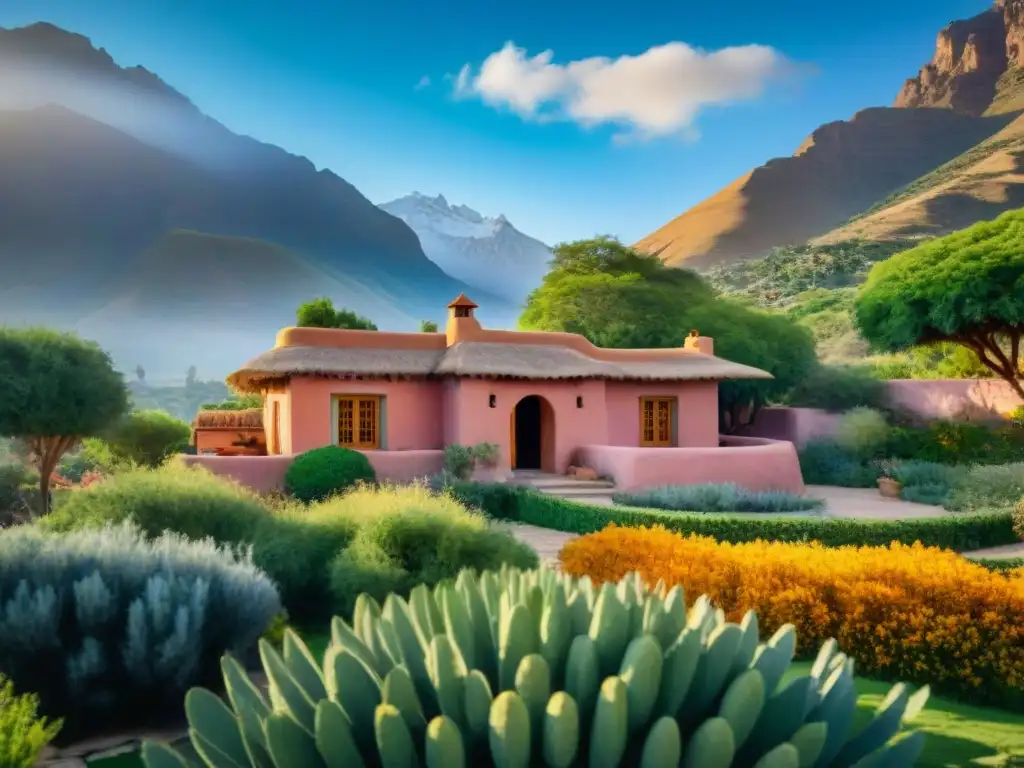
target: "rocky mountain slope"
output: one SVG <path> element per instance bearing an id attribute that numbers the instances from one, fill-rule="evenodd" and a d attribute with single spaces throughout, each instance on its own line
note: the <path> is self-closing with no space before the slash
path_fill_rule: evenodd
<path id="1" fill-rule="evenodd" d="M 872 108 L 857 114 L 852 121 L 823 125 L 792 157 L 770 160 L 636 244 L 645 251 L 660 253 L 669 263 L 704 268 L 765 255 L 774 246 L 843 242 L 853 238 L 898 240 L 944 233 L 1024 204 L 1024 195 L 1017 189 L 1022 126 L 1014 121 L 1024 109 L 1024 0 L 999 0 L 988 10 L 971 19 L 953 22 L 938 34 L 934 58 L 903 86 L 891 108 Z"/>
<path id="2" fill-rule="evenodd" d="M 145 358 L 117 360 L 127 368 L 141 363 L 156 376 L 162 367 L 176 370 L 195 361 L 171 359 L 162 340 L 174 336 L 183 348 L 198 347 L 218 366 L 202 375 L 219 376 L 272 342 L 271 329 L 293 322 L 296 300 L 323 295 L 372 317 L 382 328 L 413 329 L 420 318 L 442 320 L 445 303 L 468 286 L 450 277 L 425 256 L 415 233 L 403 222 L 375 206 L 345 180 L 279 148 L 234 133 L 203 114 L 185 97 L 143 68 L 122 68 L 86 38 L 43 23 L 0 32 L 0 322 L 41 322 L 83 330 L 102 329 L 95 338 L 108 347 L 138 349 Z M 503 299 L 474 291 L 484 319 L 493 324 L 511 323 L 516 309 Z M 226 307 L 206 314 L 200 328 L 196 314 L 165 289 L 169 284 L 186 293 L 190 284 L 209 308 Z M 146 312 L 163 328 L 159 338 L 137 313 Z M 232 346 L 214 346 L 213 337 L 223 331 Z M 190 238 L 174 234 L 181 231 L 197 233 Z"/>
<path id="3" fill-rule="evenodd" d="M 447 274 L 466 283 L 475 290 L 493 291 L 518 306 L 522 304 L 530 291 L 537 287 L 548 270 L 548 264 L 552 257 L 551 250 L 543 243 L 520 232 L 502 215 L 488 219 L 465 205 L 450 205 L 442 195 L 431 197 L 415 192 L 407 196 L 379 205 L 382 209 L 406 222 L 416 233 L 426 256 Z"/>
<path id="4" fill-rule="evenodd" d="M 764 255 L 774 246 L 802 243 L 839 225 L 897 189 L 975 146 L 1010 123 L 1009 116 L 977 117 L 940 109 L 868 108 L 849 120 L 830 123 L 815 130 L 792 157 L 774 159 L 755 169 L 635 244 L 645 252 L 658 253 L 669 264 L 700 269 Z"/>

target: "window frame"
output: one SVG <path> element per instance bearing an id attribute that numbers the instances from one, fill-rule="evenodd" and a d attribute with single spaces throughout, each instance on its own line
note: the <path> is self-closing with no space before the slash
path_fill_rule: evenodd
<path id="1" fill-rule="evenodd" d="M 347 393 L 334 395 L 333 421 L 334 445 L 360 451 L 380 450 L 382 445 L 382 429 L 384 424 L 383 413 L 383 399 L 382 395 Z M 374 438 L 372 442 L 363 442 L 358 439 L 360 432 L 360 420 L 359 407 L 362 402 L 372 402 L 374 406 L 374 417 L 373 434 Z M 353 441 L 349 443 L 342 442 L 342 429 L 343 405 L 345 401 L 352 401 L 352 427 Z"/>
<path id="2" fill-rule="evenodd" d="M 279 455 L 282 453 L 281 442 L 281 404 L 280 399 L 275 397 L 270 400 L 271 418 L 271 438 L 268 452 L 272 455 Z"/>
<path id="3" fill-rule="evenodd" d="M 674 447 L 675 443 L 676 420 L 678 411 L 678 400 L 677 396 L 660 395 L 640 396 L 639 401 L 639 447 L 650 447 L 655 448 Z M 657 418 L 658 406 L 660 402 L 666 402 L 668 406 L 668 437 L 666 441 L 656 439 L 644 440 L 644 415 L 646 403 L 651 403 L 654 411 L 652 427 L 656 437 L 658 426 Z"/>

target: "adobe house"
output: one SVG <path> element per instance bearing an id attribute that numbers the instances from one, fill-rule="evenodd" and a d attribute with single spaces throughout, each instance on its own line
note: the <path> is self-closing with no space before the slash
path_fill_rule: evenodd
<path id="1" fill-rule="evenodd" d="M 754 488 L 804 489 L 793 445 L 759 438 L 720 438 L 718 431 L 718 382 L 724 379 L 768 379 L 771 374 L 713 356 L 713 340 L 692 333 L 683 347 L 672 349 L 604 349 L 573 333 L 485 330 L 474 316 L 476 305 L 462 294 L 450 304 L 445 333 L 404 333 L 291 327 L 279 331 L 274 348 L 254 358 L 227 378 L 237 391 L 263 394 L 267 457 L 190 457 L 194 461 L 258 487 L 278 482 L 292 456 L 317 447 L 334 444 L 366 452 L 381 478 L 406 482 L 441 470 L 444 445 L 489 443 L 500 446 L 500 468 L 561 473 L 572 463 L 590 466 L 625 489 L 668 483 L 735 482 Z"/>

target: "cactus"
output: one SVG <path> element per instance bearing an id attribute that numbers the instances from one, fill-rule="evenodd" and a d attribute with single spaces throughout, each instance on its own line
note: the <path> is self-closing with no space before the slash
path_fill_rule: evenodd
<path id="1" fill-rule="evenodd" d="M 661 584 L 649 590 L 636 575 L 602 587 L 549 570 L 523 571 L 507 568 L 479 576 L 467 571 L 433 589 L 416 587 L 408 600 L 390 594 L 382 607 L 368 597 L 356 601 L 352 624 L 335 618 L 323 663 L 318 665 L 295 632 L 287 631 L 281 654 L 264 642 L 259 649 L 268 681 L 267 696 L 254 686 L 234 658 L 223 659 L 226 701 L 203 689 L 190 690 L 185 701 L 192 743 L 202 763 L 213 768 L 282 768 L 383 766 L 547 768 L 639 766 L 643 768 L 752 766 L 756 768 L 817 768 L 859 765 L 911 767 L 921 753 L 923 734 L 902 732 L 902 726 L 922 708 L 929 689 L 912 694 L 896 684 L 870 723 L 853 733 L 851 725 L 856 702 L 851 661 L 830 641 L 823 645 L 809 675 L 783 681 L 796 651 L 795 629 L 787 625 L 761 643 L 754 614 L 733 625 L 703 596 L 688 609 L 682 589 Z M 142 755 L 148 768 L 182 767 L 189 763 L 165 744 L 146 743 Z"/>

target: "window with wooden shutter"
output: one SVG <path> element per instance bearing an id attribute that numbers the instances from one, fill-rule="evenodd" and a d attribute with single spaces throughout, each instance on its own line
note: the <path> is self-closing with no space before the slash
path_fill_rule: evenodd
<path id="1" fill-rule="evenodd" d="M 647 447 L 667 447 L 672 446 L 673 418 L 676 399 L 668 397 L 645 397 L 641 399 L 640 418 L 640 445 Z"/>
<path id="2" fill-rule="evenodd" d="M 362 450 L 374 450 L 380 447 L 380 396 L 343 396 L 338 399 L 338 444 L 344 447 Z"/>

